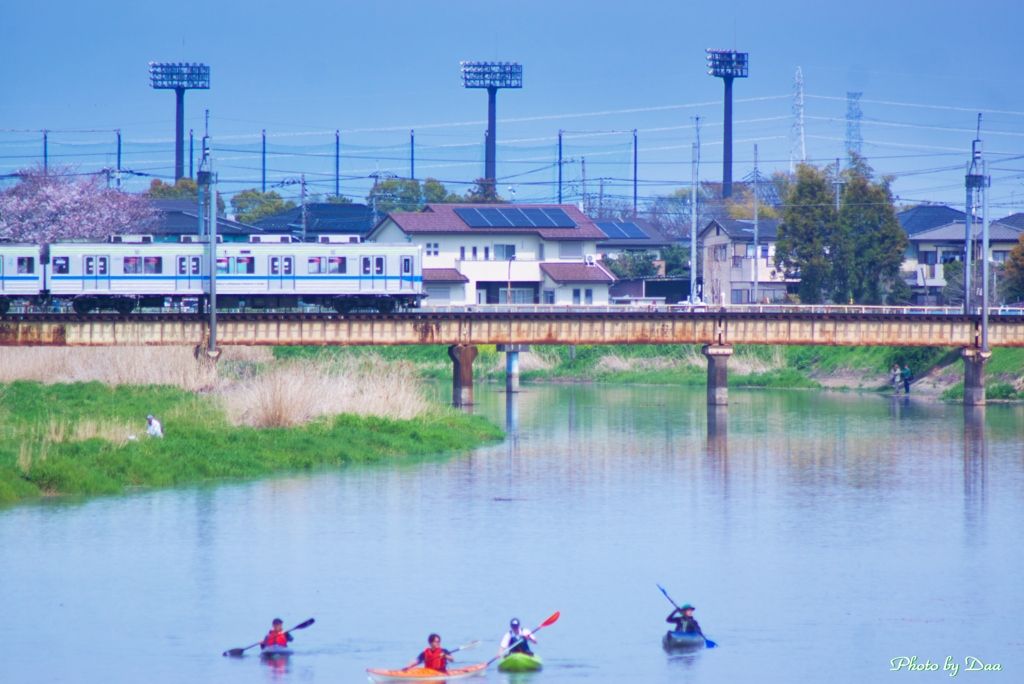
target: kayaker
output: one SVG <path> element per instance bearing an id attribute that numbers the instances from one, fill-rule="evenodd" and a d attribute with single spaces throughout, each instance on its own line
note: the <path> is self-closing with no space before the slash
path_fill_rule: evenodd
<path id="1" fill-rule="evenodd" d="M 499 647 L 498 656 L 514 653 L 521 653 L 532 656 L 533 654 L 529 647 L 529 642 L 538 643 L 528 628 L 520 628 L 520 623 L 518 619 L 513 618 L 510 623 L 510 631 L 505 634 Z M 504 652 L 509 649 L 507 653 Z"/>
<path id="2" fill-rule="evenodd" d="M 272 629 L 264 639 L 260 642 L 261 650 L 271 646 L 279 646 L 283 647 L 287 646 L 289 642 L 293 641 L 293 637 L 290 633 L 283 631 L 283 623 L 281 619 L 277 618 L 272 621 Z"/>
<path id="3" fill-rule="evenodd" d="M 666 620 L 666 622 L 676 624 L 675 631 L 685 633 L 703 635 L 699 625 L 693 617 L 694 608 L 691 604 L 686 604 L 671 613 Z"/>
<path id="4" fill-rule="evenodd" d="M 445 649 L 441 648 L 441 637 L 437 634 L 430 634 L 428 638 L 429 647 L 419 654 L 405 669 L 411 668 L 417 665 L 421 665 L 425 668 L 441 672 L 447 672 L 447 663 L 454 660 L 453 656 Z"/>

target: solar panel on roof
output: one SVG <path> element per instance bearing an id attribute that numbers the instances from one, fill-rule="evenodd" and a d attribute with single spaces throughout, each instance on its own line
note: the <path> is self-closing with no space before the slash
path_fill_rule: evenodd
<path id="1" fill-rule="evenodd" d="M 551 220 L 554 224 L 555 227 L 570 228 L 576 228 L 577 224 L 567 215 L 565 211 L 559 208 L 546 208 L 542 210 Z"/>
<path id="2" fill-rule="evenodd" d="M 507 219 L 498 208 L 478 208 L 477 210 L 484 219 L 493 227 L 513 227 L 512 222 Z"/>
<path id="3" fill-rule="evenodd" d="M 545 228 L 550 228 L 555 227 L 554 223 L 540 208 L 524 208 L 521 211 L 526 218 L 531 221 L 534 227 Z"/>
<path id="4" fill-rule="evenodd" d="M 649 236 L 634 223 L 631 222 L 619 223 L 620 229 L 624 232 L 627 237 L 631 239 L 649 239 Z"/>
<path id="5" fill-rule="evenodd" d="M 626 236 L 615 222 L 595 222 L 595 225 L 610 239 L 625 239 Z"/>
<path id="6" fill-rule="evenodd" d="M 519 208 L 503 207 L 498 209 L 502 216 L 510 222 L 515 227 L 533 227 L 533 223 L 526 217 Z"/>
<path id="7" fill-rule="evenodd" d="M 467 225 L 473 228 L 484 227 L 489 227 L 490 225 L 479 213 L 475 208 L 455 208 L 454 210 Z"/>

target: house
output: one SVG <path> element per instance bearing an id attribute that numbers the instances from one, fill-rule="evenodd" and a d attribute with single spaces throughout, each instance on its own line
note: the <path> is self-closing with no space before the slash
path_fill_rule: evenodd
<path id="1" fill-rule="evenodd" d="M 303 209 L 299 206 L 279 214 L 256 221 L 254 225 L 266 234 L 287 235 L 298 241 L 339 242 L 363 242 L 375 223 L 374 213 L 367 205 L 355 203 L 306 203 L 304 220 Z"/>
<path id="2" fill-rule="evenodd" d="M 648 252 L 653 254 L 656 260 L 661 260 L 663 250 L 674 242 L 662 234 L 651 224 L 639 217 L 627 220 L 593 219 L 594 223 L 608 238 L 597 243 L 597 251 L 606 257 L 614 258 L 625 252 Z"/>
<path id="3" fill-rule="evenodd" d="M 920 205 L 897 213 L 897 219 L 908 236 L 959 221 L 963 222 L 965 218 L 965 213 L 945 205 Z"/>
<path id="4" fill-rule="evenodd" d="M 706 303 L 717 305 L 753 303 L 753 287 L 755 275 L 758 283 L 758 299 L 762 302 L 774 302 L 784 300 L 789 284 L 795 284 L 798 280 L 785 278 L 783 272 L 775 268 L 774 261 L 778 227 L 782 221 L 771 219 L 758 220 L 758 255 L 754 253 L 754 221 L 743 219 L 713 219 L 697 234 L 702 246 L 703 299 Z"/>
<path id="5" fill-rule="evenodd" d="M 391 212 L 367 234 L 367 240 L 384 243 L 411 242 L 424 247 L 423 274 L 428 306 L 513 303 L 571 305 L 604 305 L 608 303 L 608 287 L 616 278 L 600 264 L 598 243 L 609 238 L 574 205 L 510 205 L 429 204 L 419 212 Z"/>
<path id="6" fill-rule="evenodd" d="M 155 223 L 143 233 L 131 235 L 117 235 L 110 238 L 110 242 L 194 242 L 198 236 L 199 225 L 197 201 L 178 199 L 149 199 L 149 205 L 156 210 Z M 230 220 L 222 216 L 218 216 L 217 227 L 219 242 L 249 242 L 251 235 L 260 234 L 260 230 L 249 225 Z"/>
<path id="7" fill-rule="evenodd" d="M 914 303 L 920 305 L 940 304 L 941 291 L 946 284 L 942 266 L 951 262 L 960 262 L 964 260 L 966 230 L 965 223 L 961 220 L 919 232 L 909 236 L 909 245 L 902 269 L 904 273 L 913 272 L 914 276 L 906 281 L 914 293 Z M 1011 250 L 1017 245 L 1021 234 L 1024 230 L 1024 221 L 1018 228 L 1005 220 L 989 222 L 989 263 L 1001 263 L 1007 259 Z M 972 254 L 976 260 L 980 257 L 983 225 L 979 222 L 972 224 Z"/>

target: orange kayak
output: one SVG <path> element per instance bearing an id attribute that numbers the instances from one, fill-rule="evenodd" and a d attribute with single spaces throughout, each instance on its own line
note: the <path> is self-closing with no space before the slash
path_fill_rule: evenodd
<path id="1" fill-rule="evenodd" d="M 403 670 L 386 670 L 368 669 L 367 672 L 375 682 L 420 681 L 434 681 L 438 682 L 471 676 L 481 672 L 487 668 L 486 662 L 458 669 L 450 669 L 445 672 L 420 667 Z"/>

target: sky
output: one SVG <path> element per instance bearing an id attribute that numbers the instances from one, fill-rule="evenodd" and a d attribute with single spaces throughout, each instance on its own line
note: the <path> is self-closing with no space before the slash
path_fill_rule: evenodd
<path id="1" fill-rule="evenodd" d="M 874 0 L 851 3 L 735 0 L 731 3 L 564 1 L 474 2 L 270 2 L 266 0 L 158 3 L 3 0 L 0 52 L 0 176 L 42 161 L 44 128 L 50 163 L 71 165 L 83 174 L 116 167 L 116 129 L 122 134 L 122 163 L 124 188 L 142 190 L 153 177 L 173 180 L 174 95 L 149 88 L 149 61 L 200 62 L 211 66 L 211 89 L 186 94 L 186 125 L 201 143 L 207 109 L 221 192 L 261 186 L 261 131 L 267 134 L 267 186 L 290 198 L 300 193 L 294 181 L 305 174 L 311 194 L 335 191 L 335 130 L 340 142 L 340 193 L 360 201 L 377 173 L 410 176 L 410 130 L 415 129 L 415 176 L 437 178 L 461 193 L 483 172 L 486 93 L 461 87 L 460 61 L 515 61 L 523 65 L 524 87 L 498 92 L 498 192 L 518 202 L 557 199 L 557 138 L 563 133 L 563 198 L 577 203 L 585 190 L 611 201 L 633 201 L 633 133 L 636 129 L 638 202 L 689 185 L 695 119 L 700 116 L 701 179 L 719 181 L 722 173 L 722 82 L 706 74 L 705 47 L 750 52 L 750 76 L 735 83 L 734 180 L 752 173 L 756 143 L 761 173 L 790 170 L 794 75 L 799 66 L 804 78 L 804 140 L 809 162 L 826 164 L 845 153 L 847 92 L 861 92 L 863 153 L 877 173 L 894 175 L 893 190 L 902 202 L 963 202 L 963 176 L 978 119 L 993 182 L 991 202 L 993 217 L 1024 209 L 1024 54 L 1016 41 L 1024 4 L 1007 0 L 977 2 Z"/>

